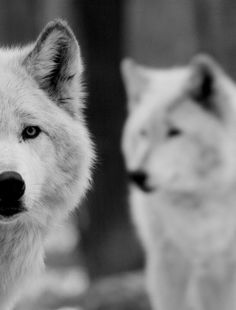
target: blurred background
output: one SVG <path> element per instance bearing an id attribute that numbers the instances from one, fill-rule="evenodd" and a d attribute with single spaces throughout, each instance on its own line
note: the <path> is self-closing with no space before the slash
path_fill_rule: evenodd
<path id="1" fill-rule="evenodd" d="M 52 236 L 48 243 L 46 260 L 47 264 L 47 279 L 42 280 L 41 286 L 45 288 L 45 280 L 52 287 L 60 286 L 57 290 L 58 296 L 62 290 L 72 295 L 83 289 L 91 282 L 106 276 L 139 269 L 143 267 L 143 256 L 129 218 L 129 210 L 127 200 L 127 180 L 120 150 L 120 143 L 122 128 L 126 115 L 125 95 L 120 75 L 119 64 L 123 57 L 131 57 L 141 64 L 158 67 L 186 64 L 195 53 L 206 52 L 214 56 L 233 78 L 236 74 L 236 2 L 232 0 L 85 0 L 0 0 L 0 45 L 22 45 L 34 40 L 47 22 L 55 18 L 61 17 L 67 20 L 78 38 L 86 67 L 85 78 L 88 93 L 86 114 L 89 127 L 96 142 L 98 161 L 94 174 L 94 185 L 80 209 L 57 234 Z M 37 294 L 36 287 L 32 300 Z M 28 308 L 25 303 L 22 309 Z"/>

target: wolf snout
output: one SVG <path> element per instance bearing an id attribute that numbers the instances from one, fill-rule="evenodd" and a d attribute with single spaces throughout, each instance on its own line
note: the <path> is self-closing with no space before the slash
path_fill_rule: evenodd
<path id="1" fill-rule="evenodd" d="M 133 171 L 135 172 L 131 172 L 128 174 L 130 181 L 142 187 L 145 184 L 147 177 L 146 173 L 145 173 L 141 171 Z"/>
<path id="2" fill-rule="evenodd" d="M 153 188 L 148 185 L 148 175 L 143 171 L 132 171 L 134 172 L 129 172 L 128 175 L 130 181 L 137 186 L 143 191 L 145 192 L 149 192 L 153 191 Z"/>
<path id="3" fill-rule="evenodd" d="M 18 173 L 14 171 L 7 171 L 0 174 L 0 199 L 3 201 L 17 201 L 24 195 L 25 189 L 25 183 L 21 175 Z"/>

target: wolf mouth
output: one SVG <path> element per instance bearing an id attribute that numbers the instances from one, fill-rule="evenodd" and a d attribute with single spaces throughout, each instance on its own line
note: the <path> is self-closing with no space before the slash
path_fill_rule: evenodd
<path id="1" fill-rule="evenodd" d="M 132 182 L 130 183 L 141 191 L 147 194 L 153 193 L 153 192 L 157 190 L 157 189 L 153 187 L 146 184 L 141 184 L 143 185 L 139 184 L 136 184 Z"/>
<path id="2" fill-rule="evenodd" d="M 151 193 L 155 191 L 155 188 L 145 184 L 146 185 L 139 186 L 139 189 L 144 192 L 147 193 Z"/>
<path id="3" fill-rule="evenodd" d="M 0 200 L 0 217 L 4 217 L 7 218 L 13 217 L 13 216 L 26 211 L 26 209 L 22 202 L 20 201 L 6 201 Z"/>

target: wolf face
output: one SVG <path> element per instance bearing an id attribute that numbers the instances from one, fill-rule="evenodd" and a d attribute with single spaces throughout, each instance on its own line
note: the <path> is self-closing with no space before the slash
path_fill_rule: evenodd
<path id="1" fill-rule="evenodd" d="M 235 92 L 230 82 L 219 67 L 209 58 L 202 56 L 194 60 L 189 67 L 164 70 L 153 70 L 138 66 L 129 60 L 123 61 L 122 70 L 128 96 L 128 107 L 129 113 L 123 136 L 122 146 L 128 171 L 133 183 L 145 192 L 164 191 L 184 192 L 201 191 L 208 192 L 213 190 L 218 192 L 222 187 L 222 183 L 231 182 L 236 170 L 234 158 L 236 154 L 236 150 L 232 141 L 234 133 L 232 129 L 235 125 L 233 118 L 236 106 L 229 94 Z"/>
<path id="2" fill-rule="evenodd" d="M 1 309 L 10 309 L 17 296 L 17 292 L 22 289 L 29 278 L 35 275 L 42 265 L 43 257 L 43 244 L 48 232 L 62 218 L 78 205 L 89 186 L 92 165 L 94 157 L 93 148 L 85 122 L 83 112 L 84 103 L 83 99 L 82 76 L 83 68 L 78 44 L 72 32 L 65 22 L 58 20 L 48 24 L 35 43 L 24 48 L 18 49 L 0 49 L 0 205 L 0 299 Z"/>
<path id="3" fill-rule="evenodd" d="M 204 310 L 213 309 L 234 309 L 236 305 L 235 292 L 236 275 L 235 271 L 236 210 L 235 206 L 236 196 L 236 136 L 235 85 L 210 57 L 200 56 L 192 61 L 189 66 L 164 70 L 152 70 L 139 66 L 126 59 L 122 64 L 122 72 L 128 97 L 128 115 L 123 132 L 122 145 L 126 166 L 131 180 L 130 195 L 131 215 L 145 250 L 147 287 L 153 308 L 163 310 L 188 309 Z"/>
<path id="4" fill-rule="evenodd" d="M 16 219 L 23 220 L 38 221 L 45 224 L 48 217 L 55 216 L 57 212 L 61 214 L 66 213 L 76 205 L 87 188 L 90 175 L 90 168 L 92 160 L 92 149 L 87 130 L 83 120 L 83 92 L 81 82 L 82 68 L 79 47 L 74 36 L 65 23 L 61 22 L 50 23 L 34 44 L 22 50 L 0 50 L 0 65 L 2 69 L 0 75 L 0 180 L 3 189 L 9 182 L 8 194 L 6 198 L 6 191 L 0 189 L 0 223 Z"/>

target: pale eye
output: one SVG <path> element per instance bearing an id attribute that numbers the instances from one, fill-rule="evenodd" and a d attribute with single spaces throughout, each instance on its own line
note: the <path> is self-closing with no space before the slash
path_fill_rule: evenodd
<path id="1" fill-rule="evenodd" d="M 140 129 L 140 136 L 145 137 L 149 134 L 148 133 L 146 129 L 142 129 L 141 131 Z"/>
<path id="2" fill-rule="evenodd" d="M 22 133 L 22 136 L 24 140 L 29 139 L 33 139 L 35 138 L 40 134 L 41 130 L 38 126 L 28 126 L 26 127 L 25 127 Z"/>
<path id="3" fill-rule="evenodd" d="M 182 131 L 181 133 L 181 130 L 175 127 L 172 127 L 168 129 L 167 133 L 167 137 L 173 138 L 177 136 L 181 135 Z"/>

